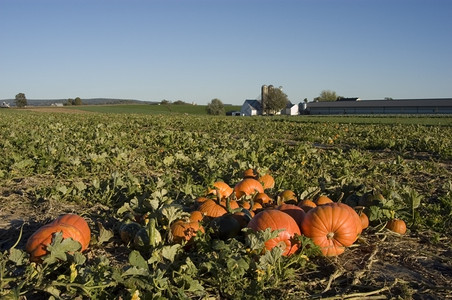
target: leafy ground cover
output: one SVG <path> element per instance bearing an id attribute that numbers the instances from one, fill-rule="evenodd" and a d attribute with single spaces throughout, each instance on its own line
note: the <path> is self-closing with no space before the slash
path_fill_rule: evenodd
<path id="1" fill-rule="evenodd" d="M 236 118 L 184 115 L 101 114 L 97 113 L 69 114 L 42 111 L 2 110 L 0 114 L 0 143 L 4 154 L 0 163 L 0 295 L 2 299 L 85 299 L 247 299 L 281 298 L 334 299 L 447 299 L 452 281 L 451 241 L 452 233 L 452 132 L 449 117 L 439 118 L 437 123 L 423 119 L 384 124 L 346 121 L 327 118 L 311 120 L 304 118 Z M 338 257 L 328 258 L 320 255 L 309 239 L 300 237 L 300 250 L 294 255 L 283 257 L 278 249 L 261 253 L 263 242 L 272 233 L 242 234 L 230 239 L 218 239 L 208 230 L 203 234 L 199 233 L 191 246 L 171 242 L 170 228 L 176 219 L 183 217 L 214 182 L 221 180 L 232 186 L 242 179 L 244 170 L 249 168 L 271 174 L 277 183 L 268 193 L 274 197 L 282 190 L 291 189 L 301 201 L 315 192 L 325 194 L 334 200 L 352 204 L 371 194 L 381 194 L 386 199 L 368 210 L 372 225 L 363 232 L 357 242 Z M 27 238 L 37 229 L 59 215 L 71 212 L 84 216 L 92 229 L 92 240 L 88 251 L 65 253 L 67 245 L 55 238 L 50 255 L 41 264 L 30 263 L 24 248 Z M 150 218 L 161 239 L 148 244 L 125 243 L 120 234 L 120 227 L 132 220 L 147 229 L 146 218 Z M 387 221 L 395 215 L 408 223 L 408 233 L 400 236 L 384 228 Z"/>

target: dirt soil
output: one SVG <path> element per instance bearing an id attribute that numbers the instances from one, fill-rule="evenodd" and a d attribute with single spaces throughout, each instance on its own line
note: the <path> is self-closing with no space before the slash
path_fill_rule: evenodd
<path id="1" fill-rule="evenodd" d="M 331 258 L 319 258 L 314 262 L 319 266 L 316 271 L 300 275 L 301 282 L 308 282 L 304 288 L 312 294 L 309 298 L 318 299 L 452 299 L 452 245 L 450 237 L 434 238 L 435 234 L 431 232 L 409 232 L 403 236 L 381 229 L 370 228 L 366 230 L 356 244 L 339 257 Z M 12 181 L 8 185 L 0 186 L 0 251 L 8 250 L 17 241 L 21 227 L 23 226 L 23 235 L 16 248 L 23 249 L 27 239 L 37 228 L 49 222 L 61 214 L 73 212 L 78 213 L 85 212 L 89 217 L 90 226 L 96 233 L 96 216 L 104 215 L 108 208 L 100 207 L 82 208 L 73 203 L 59 203 L 49 200 L 37 200 L 31 190 L 49 179 L 36 177 Z M 125 259 L 128 255 L 117 244 L 104 250 L 120 264 L 121 256 Z M 105 228 L 112 228 L 113 224 L 106 223 Z M 287 297 L 291 297 L 290 292 Z"/>
<path id="2" fill-rule="evenodd" d="M 92 112 L 77 109 L 73 108 L 57 107 L 47 106 L 44 106 L 40 107 L 28 107 L 24 109 L 26 110 L 39 112 L 50 113 L 62 113 L 79 114 L 90 113 Z"/>

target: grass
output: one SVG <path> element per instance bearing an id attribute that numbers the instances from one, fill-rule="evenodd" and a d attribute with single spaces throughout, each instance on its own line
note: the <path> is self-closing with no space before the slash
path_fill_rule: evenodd
<path id="1" fill-rule="evenodd" d="M 138 104 L 134 105 L 128 104 L 123 105 L 103 105 L 81 106 L 67 106 L 67 108 L 75 109 L 93 112 L 106 113 L 122 113 L 145 114 L 184 114 L 205 115 L 207 114 L 205 105 L 192 105 L 188 104 L 174 105 L 171 104 L 167 105 L 154 105 Z M 240 110 L 240 106 L 226 106 L 225 111 Z"/>

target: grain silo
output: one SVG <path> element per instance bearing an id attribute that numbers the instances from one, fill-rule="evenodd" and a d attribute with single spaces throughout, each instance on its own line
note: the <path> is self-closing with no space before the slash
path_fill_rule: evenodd
<path id="1" fill-rule="evenodd" d="M 261 90 L 261 98 L 262 104 L 266 99 L 267 94 L 268 96 L 268 89 L 267 85 L 262 85 Z"/>

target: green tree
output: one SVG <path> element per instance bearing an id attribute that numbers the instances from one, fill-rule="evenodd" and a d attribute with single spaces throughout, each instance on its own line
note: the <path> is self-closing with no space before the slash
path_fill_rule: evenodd
<path id="1" fill-rule="evenodd" d="M 321 95 L 313 100 L 315 100 L 320 102 L 325 101 L 335 101 L 339 98 L 338 97 L 335 91 L 328 90 L 324 90 L 319 94 Z"/>
<path id="2" fill-rule="evenodd" d="M 208 115 L 225 115 L 225 110 L 224 105 L 220 99 L 214 98 L 216 99 L 212 99 L 210 103 L 208 103 L 207 108 L 206 107 Z"/>
<path id="3" fill-rule="evenodd" d="M 83 103 L 80 97 L 76 97 L 73 102 L 74 105 L 82 105 Z"/>
<path id="4" fill-rule="evenodd" d="M 26 97 L 24 93 L 20 93 L 15 96 L 15 103 L 17 107 L 22 108 L 28 105 Z"/>
<path id="5" fill-rule="evenodd" d="M 280 111 L 286 107 L 289 101 L 287 95 L 279 88 L 275 88 L 271 87 L 273 88 L 269 88 L 267 94 L 265 98 L 264 110 L 267 115 L 276 113 Z"/>

